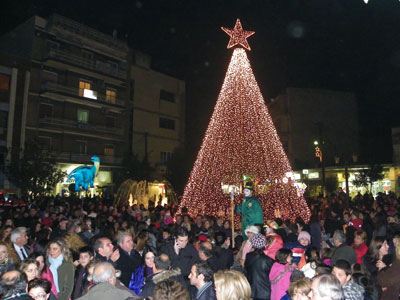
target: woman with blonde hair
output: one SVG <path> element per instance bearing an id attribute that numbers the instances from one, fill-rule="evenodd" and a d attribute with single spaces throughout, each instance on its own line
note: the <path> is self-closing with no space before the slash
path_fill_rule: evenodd
<path id="1" fill-rule="evenodd" d="M 302 278 L 304 279 L 301 279 L 291 283 L 288 292 L 290 296 L 290 299 L 295 300 L 307 300 L 309 299 L 308 294 L 310 293 L 311 287 L 311 280 L 307 278 Z"/>
<path id="2" fill-rule="evenodd" d="M 250 300 L 251 294 L 251 289 L 250 285 L 245 276 L 241 273 L 237 271 L 231 270 L 221 270 L 214 274 L 214 281 L 216 292 L 216 296 L 217 300 L 227 300 L 225 299 L 234 300 Z"/>
<path id="3" fill-rule="evenodd" d="M 38 263 L 33 259 L 27 259 L 23 261 L 20 266 L 20 271 L 26 275 L 27 281 L 28 282 L 36 278 L 39 278 L 39 270 Z"/>
<path id="4" fill-rule="evenodd" d="M 42 275 L 42 279 L 46 279 L 52 283 L 51 291 L 55 295 L 57 300 L 66 300 L 70 299 L 73 290 L 74 284 L 74 278 L 75 268 L 71 260 L 70 251 L 63 239 L 57 239 L 50 241 L 47 247 L 46 260 L 46 266 L 44 270 Z"/>

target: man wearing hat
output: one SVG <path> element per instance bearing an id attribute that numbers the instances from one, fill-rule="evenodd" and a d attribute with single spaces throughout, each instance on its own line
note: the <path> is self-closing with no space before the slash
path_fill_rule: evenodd
<path id="1" fill-rule="evenodd" d="M 253 196 L 253 185 L 251 182 L 247 182 L 244 187 L 243 194 L 244 192 L 244 198 L 241 204 L 236 205 L 235 209 L 236 213 L 241 214 L 241 219 L 242 235 L 244 239 L 247 239 L 246 233 L 245 231 L 248 226 L 253 225 L 263 225 L 263 214 L 261 204 L 258 198 Z"/>

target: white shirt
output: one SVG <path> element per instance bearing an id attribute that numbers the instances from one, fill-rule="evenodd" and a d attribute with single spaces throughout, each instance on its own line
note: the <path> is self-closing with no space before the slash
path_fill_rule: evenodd
<path id="1" fill-rule="evenodd" d="M 26 251 L 24 247 L 23 246 L 21 247 L 15 244 L 13 244 L 15 250 L 19 257 L 21 261 L 25 260 L 28 256 Z M 25 256 L 24 258 L 23 254 L 20 252 L 23 251 L 25 255 Z"/>

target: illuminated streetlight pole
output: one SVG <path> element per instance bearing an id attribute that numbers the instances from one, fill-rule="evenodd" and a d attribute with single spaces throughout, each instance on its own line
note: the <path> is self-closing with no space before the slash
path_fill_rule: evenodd
<path id="1" fill-rule="evenodd" d="M 325 180 L 325 169 L 323 153 L 322 144 L 323 144 L 322 142 L 320 146 L 319 143 L 316 139 L 314 142 L 315 150 L 315 156 L 319 158 L 321 167 L 322 179 L 322 188 L 323 196 L 326 197 Z"/>

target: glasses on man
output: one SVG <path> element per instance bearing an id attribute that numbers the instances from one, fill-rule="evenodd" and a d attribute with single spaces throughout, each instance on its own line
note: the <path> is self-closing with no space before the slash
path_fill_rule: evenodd
<path id="1" fill-rule="evenodd" d="M 29 296 L 35 300 L 46 300 L 47 298 L 47 294 L 45 293 L 41 293 L 37 294 L 29 294 Z"/>

